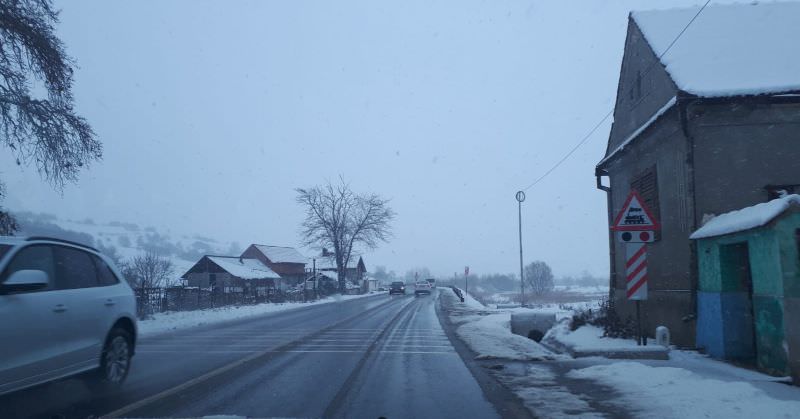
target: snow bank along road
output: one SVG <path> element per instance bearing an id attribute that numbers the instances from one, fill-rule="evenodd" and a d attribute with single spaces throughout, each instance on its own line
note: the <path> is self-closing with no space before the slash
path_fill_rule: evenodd
<path id="1" fill-rule="evenodd" d="M 77 417 L 100 416 L 123 417 L 190 417 L 222 414 L 262 417 L 421 417 L 454 418 L 473 417 L 490 418 L 498 415 L 442 330 L 434 309 L 436 294 L 429 297 L 391 297 L 383 295 L 311 307 L 140 339 L 131 374 L 122 393 L 115 396 L 99 397 L 92 394 L 76 379 L 27 390 L 0 399 L 0 417 Z"/>

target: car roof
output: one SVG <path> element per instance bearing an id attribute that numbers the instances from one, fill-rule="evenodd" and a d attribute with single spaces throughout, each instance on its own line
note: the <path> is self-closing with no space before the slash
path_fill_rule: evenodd
<path id="1" fill-rule="evenodd" d="M 20 237 L 16 236 L 0 236 L 0 244 L 14 245 L 18 245 L 23 243 L 26 241 L 25 238 Z"/>
<path id="2" fill-rule="evenodd" d="M 14 246 L 22 245 L 28 243 L 41 243 L 64 244 L 80 248 L 85 250 L 89 250 L 93 252 L 100 253 L 97 249 L 88 245 L 68 240 L 57 238 L 41 236 L 30 236 L 26 237 L 20 236 L 0 236 L 0 244 L 6 244 Z"/>

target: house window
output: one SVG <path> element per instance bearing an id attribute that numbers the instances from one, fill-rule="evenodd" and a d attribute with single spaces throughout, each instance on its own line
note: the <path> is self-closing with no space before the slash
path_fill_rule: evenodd
<path id="1" fill-rule="evenodd" d="M 658 192 L 658 185 L 656 165 L 655 165 L 634 176 L 630 185 L 631 189 L 636 190 L 643 200 L 644 205 L 646 205 L 656 219 L 661 222 L 660 207 Z"/>

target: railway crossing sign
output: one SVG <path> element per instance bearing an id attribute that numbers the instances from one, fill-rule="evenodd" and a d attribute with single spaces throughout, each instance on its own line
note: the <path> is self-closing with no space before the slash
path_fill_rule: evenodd
<path id="1" fill-rule="evenodd" d="M 660 229 L 659 223 L 645 205 L 643 200 L 636 190 L 632 189 L 629 194 L 622 208 L 616 217 L 611 227 L 617 234 L 619 241 L 625 244 L 626 264 L 625 270 L 626 280 L 626 296 L 628 300 L 640 301 L 648 299 L 647 250 L 647 243 L 655 242 L 655 232 Z"/>
<path id="2" fill-rule="evenodd" d="M 654 231 L 660 228 L 658 222 L 647 207 L 644 204 L 643 200 L 636 190 L 631 190 L 623 207 L 615 219 L 611 229 L 617 231 Z"/>

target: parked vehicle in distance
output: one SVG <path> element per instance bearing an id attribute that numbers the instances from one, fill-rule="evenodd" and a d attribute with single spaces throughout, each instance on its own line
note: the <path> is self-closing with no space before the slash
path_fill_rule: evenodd
<path id="1" fill-rule="evenodd" d="M 431 288 L 436 288 L 436 280 L 433 278 L 430 278 L 428 279 L 425 280 L 431 285 Z"/>
<path id="2" fill-rule="evenodd" d="M 0 345 L 0 395 L 81 373 L 93 390 L 100 392 L 119 389 L 128 375 L 137 337 L 136 302 L 133 291 L 111 261 L 94 248 L 63 240 L 41 237 L 24 238 L 0 236 L 0 320 L 0 335 L 3 341 Z"/>
<path id="3" fill-rule="evenodd" d="M 404 283 L 400 281 L 395 281 L 390 284 L 389 293 L 389 295 L 398 294 L 400 294 L 405 295 L 406 293 L 405 287 L 405 283 Z"/>
<path id="4" fill-rule="evenodd" d="M 427 281 L 420 281 L 415 284 L 415 296 L 418 296 L 423 294 L 428 295 L 430 295 L 432 290 L 431 284 Z"/>

